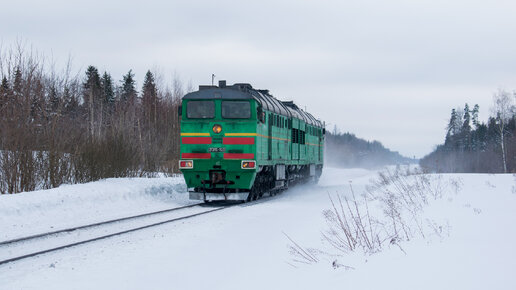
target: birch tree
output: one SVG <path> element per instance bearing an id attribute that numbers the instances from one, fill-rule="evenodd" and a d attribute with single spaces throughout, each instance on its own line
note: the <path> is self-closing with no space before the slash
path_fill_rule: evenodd
<path id="1" fill-rule="evenodd" d="M 507 124 L 512 117 L 514 113 L 515 108 L 513 99 L 511 95 L 506 91 L 502 90 L 498 90 L 498 92 L 494 94 L 493 99 L 493 108 L 492 108 L 494 116 L 496 116 L 496 125 L 498 136 L 498 140 L 501 152 L 501 155 L 504 173 L 507 173 L 507 158 L 506 141 L 506 137 L 508 133 L 507 128 Z"/>

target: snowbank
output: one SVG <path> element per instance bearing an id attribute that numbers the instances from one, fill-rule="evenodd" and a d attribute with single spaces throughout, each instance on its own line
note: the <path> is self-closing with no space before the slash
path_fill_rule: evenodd
<path id="1" fill-rule="evenodd" d="M 0 195 L 0 240 L 5 240 L 32 234 L 86 224 L 104 220 L 173 207 L 190 203 L 182 177 L 161 178 L 114 178 L 83 184 L 65 185 L 52 189 L 27 192 L 11 195 Z"/>

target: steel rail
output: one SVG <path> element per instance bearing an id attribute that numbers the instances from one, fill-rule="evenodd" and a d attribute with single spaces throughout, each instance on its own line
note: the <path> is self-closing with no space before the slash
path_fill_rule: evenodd
<path id="1" fill-rule="evenodd" d="M 0 242 L 0 246 L 18 242 L 26 241 L 67 232 L 71 232 L 91 227 L 94 227 L 103 225 L 137 218 L 159 214 L 167 212 L 170 212 L 178 210 L 192 207 L 205 204 L 203 203 L 194 204 L 180 207 L 163 210 L 147 213 L 131 216 L 109 220 L 90 224 L 53 231 L 24 237 L 17 238 Z"/>
<path id="2" fill-rule="evenodd" d="M 198 216 L 210 213 L 231 207 L 232 205 L 228 206 L 224 206 L 210 210 L 202 212 L 184 216 L 171 219 L 138 227 L 106 235 L 77 242 L 68 244 L 61 246 L 31 253 L 20 256 L 15 257 L 0 261 L 0 265 L 5 264 L 35 256 L 64 249 L 96 241 L 136 231 L 165 224 Z"/>

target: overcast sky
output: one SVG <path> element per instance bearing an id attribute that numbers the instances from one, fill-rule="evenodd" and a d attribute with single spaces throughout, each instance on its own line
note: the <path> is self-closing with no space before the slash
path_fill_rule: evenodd
<path id="1" fill-rule="evenodd" d="M 280 0 L 242 1 L 71 1 L 67 0 L 27 1 L 3 1 L 0 5 L 0 40 L 4 48 L 21 40 L 62 64 L 72 55 L 75 70 L 83 70 L 91 64 L 109 72 L 118 80 L 131 68 L 136 74 L 139 88 L 146 69 L 158 68 L 167 76 L 177 73 L 186 83 L 191 81 L 194 86 L 210 83 L 212 72 L 229 83 L 247 82 L 258 88 L 268 89 L 279 99 L 292 100 L 326 122 L 329 129 L 336 125 L 343 132 L 349 131 L 365 139 L 381 141 L 384 145 L 407 156 L 422 157 L 443 141 L 446 123 L 452 108 L 468 103 L 480 105 L 482 119 L 487 118 L 493 94 L 498 88 L 516 90 L 516 1 L 433 0 L 429 1 L 343 1 L 284 1 Z"/>

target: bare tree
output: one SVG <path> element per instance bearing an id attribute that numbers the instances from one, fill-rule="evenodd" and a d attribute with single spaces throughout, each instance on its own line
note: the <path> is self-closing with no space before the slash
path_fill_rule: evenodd
<path id="1" fill-rule="evenodd" d="M 177 74 L 170 86 L 163 86 L 163 76 L 149 73 L 148 81 L 140 94 L 135 89 L 134 75 L 131 70 L 123 77 L 122 86 L 116 89 L 109 74 L 105 72 L 101 78 L 95 66 L 88 66 L 85 78 L 82 73 L 72 74 L 70 58 L 63 72 L 56 71 L 55 64 L 45 65 L 44 58 L 35 52 L 24 50 L 23 44 L 18 44 L 7 49 L 0 47 L 0 193 L 14 193 L 42 188 L 52 188 L 64 183 L 86 182 L 108 177 L 151 176 L 160 171 L 168 173 L 178 172 L 177 163 L 179 148 L 179 120 L 177 116 L 177 107 L 184 92 L 182 84 Z"/>
<path id="2" fill-rule="evenodd" d="M 507 173 L 507 157 L 506 146 L 507 124 L 512 117 L 515 109 L 513 99 L 511 95 L 507 92 L 501 89 L 499 89 L 497 93 L 495 93 L 493 97 L 493 101 L 494 105 L 492 109 L 493 113 L 496 117 L 497 125 L 497 129 L 499 136 L 499 143 L 500 147 L 504 173 Z"/>

